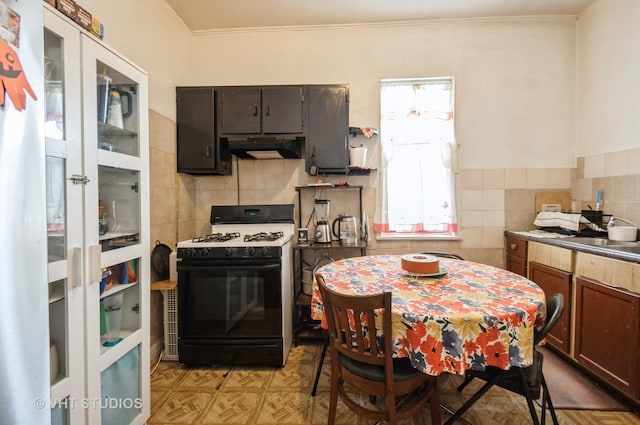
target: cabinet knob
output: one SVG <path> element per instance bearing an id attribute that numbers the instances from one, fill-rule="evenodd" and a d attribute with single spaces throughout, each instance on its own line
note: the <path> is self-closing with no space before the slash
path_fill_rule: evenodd
<path id="1" fill-rule="evenodd" d="M 512 250 L 516 250 L 518 246 L 517 244 L 511 244 L 510 247 Z"/>

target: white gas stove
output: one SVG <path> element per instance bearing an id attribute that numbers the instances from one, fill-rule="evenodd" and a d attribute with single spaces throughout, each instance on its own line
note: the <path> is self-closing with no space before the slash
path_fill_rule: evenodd
<path id="1" fill-rule="evenodd" d="M 293 214 L 293 205 L 242 205 L 238 206 L 212 206 L 211 219 L 212 228 L 210 234 L 195 237 L 178 243 L 178 258 L 225 258 L 229 259 L 242 258 L 270 258 L 280 254 L 281 250 L 273 249 L 289 244 L 292 240 L 294 231 Z"/>
<path id="2" fill-rule="evenodd" d="M 186 364 L 227 364 L 284 365 L 292 342 L 293 320 L 293 261 L 294 205 L 281 205 L 211 206 L 211 233 L 177 243 L 178 299 L 179 309 L 178 346 L 179 360 Z"/>

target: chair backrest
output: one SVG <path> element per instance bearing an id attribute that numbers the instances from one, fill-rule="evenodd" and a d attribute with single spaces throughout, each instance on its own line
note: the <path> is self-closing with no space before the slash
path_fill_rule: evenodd
<path id="1" fill-rule="evenodd" d="M 328 325 L 330 344 L 341 354 L 362 363 L 384 366 L 392 369 L 392 353 L 391 338 L 386 336 L 391 336 L 391 293 L 387 292 L 369 295 L 348 295 L 339 293 L 328 288 L 322 276 L 316 276 Z"/>
<path id="2" fill-rule="evenodd" d="M 460 260 L 464 260 L 464 258 L 456 254 L 446 252 L 430 251 L 425 251 L 421 254 L 437 256 L 438 257 L 456 259 Z"/>
<path id="3" fill-rule="evenodd" d="M 547 300 L 546 313 L 546 320 L 544 326 L 539 330 L 534 330 L 534 344 L 538 345 L 558 322 L 564 310 L 564 299 L 562 293 L 556 293 Z"/>

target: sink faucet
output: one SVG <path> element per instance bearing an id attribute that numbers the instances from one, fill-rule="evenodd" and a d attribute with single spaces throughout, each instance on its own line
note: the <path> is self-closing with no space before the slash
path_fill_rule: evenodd
<path id="1" fill-rule="evenodd" d="M 628 224 L 639 229 L 640 229 L 640 226 L 634 223 L 620 217 L 612 216 L 611 217 L 607 225 L 607 228 L 615 226 L 617 221 L 620 221 Z"/>

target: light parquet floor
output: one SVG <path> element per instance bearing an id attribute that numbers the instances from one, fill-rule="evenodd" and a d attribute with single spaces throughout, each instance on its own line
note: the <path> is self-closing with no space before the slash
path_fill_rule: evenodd
<path id="1" fill-rule="evenodd" d="M 194 368 L 188 369 L 176 362 L 161 362 L 151 377 L 151 416 L 147 425 L 183 425 L 192 424 L 215 425 L 282 425 L 286 424 L 305 425 L 326 425 L 329 395 L 329 358 L 326 359 L 316 397 L 310 396 L 321 347 L 315 344 L 304 343 L 292 348 L 284 368 L 236 367 L 230 370 L 225 366 Z M 531 421 L 524 398 L 495 387 L 462 417 L 473 425 L 529 425 Z M 640 425 L 640 416 L 632 412 L 572 410 L 558 410 L 560 425 Z M 480 384 L 474 382 L 461 394 L 454 390 L 462 378 L 446 374 L 441 377 L 441 397 L 444 404 L 454 409 L 460 406 Z M 339 403 L 336 425 L 373 425 L 371 421 L 360 419 Z M 401 425 L 431 425 L 428 407 L 410 420 L 404 421 Z M 547 423 L 551 423 L 551 418 L 547 414 Z M 443 421 L 448 416 L 443 412 Z"/>

